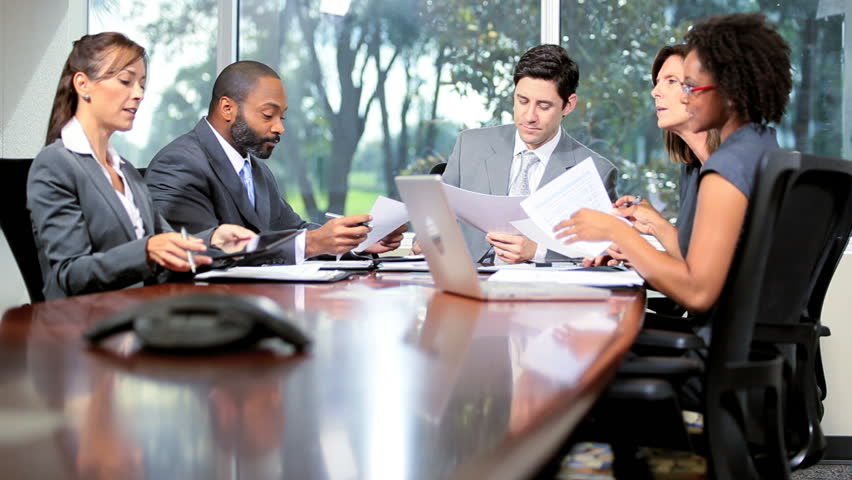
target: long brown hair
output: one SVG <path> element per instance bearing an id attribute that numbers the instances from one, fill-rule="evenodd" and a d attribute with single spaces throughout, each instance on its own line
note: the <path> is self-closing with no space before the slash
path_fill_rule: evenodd
<path id="1" fill-rule="evenodd" d="M 82 72 L 92 81 L 104 80 L 114 76 L 127 66 L 142 58 L 147 62 L 145 49 L 122 34 L 114 32 L 105 32 L 93 35 L 85 35 L 75 42 L 62 71 L 53 104 L 47 130 L 45 145 L 49 145 L 60 137 L 61 129 L 75 115 L 79 99 L 73 84 L 73 78 L 76 73 Z"/>
<path id="2" fill-rule="evenodd" d="M 663 129 L 662 134 L 665 148 L 670 160 L 675 163 L 691 164 L 698 163 L 699 159 L 686 142 L 680 136 L 673 132 Z M 658 74 L 666 60 L 671 56 L 678 56 L 684 59 L 689 52 L 689 47 L 684 44 L 677 44 L 665 46 L 658 52 L 652 65 L 652 83 L 656 87 Z M 708 131 L 706 142 L 708 153 L 713 153 L 719 146 L 721 142 L 720 132 L 716 129 Z"/>

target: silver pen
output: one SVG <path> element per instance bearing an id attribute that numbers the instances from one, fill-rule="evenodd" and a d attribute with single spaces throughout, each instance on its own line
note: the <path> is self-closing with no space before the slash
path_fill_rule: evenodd
<path id="1" fill-rule="evenodd" d="M 196 265 L 194 259 L 193 253 L 189 250 L 187 250 L 187 260 L 190 266 L 191 271 L 196 274 Z M 184 240 L 188 240 L 188 236 L 185 227 L 181 226 L 181 235 Z"/>
<path id="2" fill-rule="evenodd" d="M 323 215 L 327 218 L 332 219 L 341 218 L 345 217 L 343 215 L 329 212 L 327 212 Z M 368 227 L 371 227 L 371 224 L 368 222 L 364 222 L 359 224 L 360 225 Z"/>
<path id="3" fill-rule="evenodd" d="M 640 203 L 643 199 L 641 195 L 634 195 L 634 196 L 633 200 L 628 201 L 621 204 L 620 207 L 628 207 L 636 205 Z"/>

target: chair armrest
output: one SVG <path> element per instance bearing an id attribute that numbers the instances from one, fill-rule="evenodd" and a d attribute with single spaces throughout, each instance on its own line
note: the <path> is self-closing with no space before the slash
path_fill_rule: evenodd
<path id="1" fill-rule="evenodd" d="M 643 328 L 649 328 L 674 331 L 691 333 L 695 330 L 696 322 L 692 317 L 675 315 L 663 314 L 655 312 L 646 312 L 643 324 Z"/>
<path id="2" fill-rule="evenodd" d="M 649 378 L 633 378 L 629 379 L 617 379 L 610 383 L 606 391 L 605 396 L 609 399 L 615 400 L 634 399 L 641 399 L 645 400 L 658 401 L 676 397 L 674 390 L 670 383 L 664 380 Z"/>
<path id="3" fill-rule="evenodd" d="M 670 349 L 685 351 L 706 348 L 706 344 L 702 338 L 693 333 L 679 332 L 649 328 L 642 328 L 633 344 L 648 347 L 660 347 Z"/>
<path id="4" fill-rule="evenodd" d="M 807 345 L 811 345 L 819 335 L 819 325 L 805 323 L 793 324 L 777 324 L 762 322 L 757 322 L 755 326 L 753 340 L 766 342 Z"/>
<path id="5" fill-rule="evenodd" d="M 703 372 L 704 364 L 701 360 L 693 358 L 680 357 L 650 356 L 648 357 L 639 357 L 623 362 L 619 367 L 617 371 L 617 377 L 646 377 L 663 378 L 671 380 L 678 380 L 684 377 L 700 375 Z"/>

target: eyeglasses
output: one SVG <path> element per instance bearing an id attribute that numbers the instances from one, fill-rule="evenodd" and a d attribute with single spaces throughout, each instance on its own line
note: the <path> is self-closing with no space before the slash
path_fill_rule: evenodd
<path id="1" fill-rule="evenodd" d="M 707 90 L 711 90 L 717 87 L 713 84 L 702 86 L 691 86 L 685 83 L 681 83 L 681 87 L 684 94 L 690 97 L 693 93 Z"/>

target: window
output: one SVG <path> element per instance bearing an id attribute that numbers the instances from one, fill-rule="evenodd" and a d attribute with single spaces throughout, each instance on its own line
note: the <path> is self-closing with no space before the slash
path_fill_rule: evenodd
<path id="1" fill-rule="evenodd" d="M 149 57 L 148 76 L 145 95 L 132 130 L 113 136 L 111 140 L 122 155 L 138 167 L 146 166 L 159 150 L 176 137 L 192 129 L 206 111 L 216 71 L 217 0 L 89 0 L 89 32 L 119 31 L 146 48 Z"/>
<path id="2" fill-rule="evenodd" d="M 366 213 L 378 194 L 395 195 L 394 176 L 404 172 L 428 172 L 430 165 L 445 160 L 460 129 L 511 119 L 511 69 L 519 54 L 539 41 L 540 6 L 521 0 L 496 3 L 475 0 L 431 1 L 394 0 L 316 1 L 286 1 L 244 0 L 240 2 L 238 59 L 256 59 L 280 71 L 288 94 L 287 130 L 270 161 L 289 203 L 314 220 L 321 219 L 323 211 Z"/>
<path id="3" fill-rule="evenodd" d="M 239 0 L 237 13 L 237 57 L 265 62 L 280 72 L 288 93 L 287 131 L 269 161 L 288 202 L 305 217 L 322 222 L 322 212 L 364 213 L 379 194 L 395 196 L 395 174 L 427 171 L 432 164 L 445 160 L 460 129 L 511 122 L 512 69 L 520 54 L 540 41 L 542 3 L 525 0 Z M 746 0 L 685 2 L 681 0 L 560 0 L 560 42 L 581 67 L 578 108 L 564 120 L 563 127 L 574 137 L 611 160 L 620 168 L 619 192 L 639 193 L 668 204 L 671 213 L 677 203 L 677 166 L 666 160 L 650 97 L 650 65 L 660 46 L 680 42 L 689 25 L 708 15 L 738 11 L 762 11 L 775 23 L 792 48 L 794 89 L 785 119 L 777 128 L 781 146 L 826 155 L 852 157 L 852 137 L 847 126 L 852 116 L 852 83 L 844 80 L 843 64 L 852 63 L 852 40 L 843 39 L 844 22 L 852 7 L 832 0 L 810 2 Z M 117 138 L 120 151 L 138 166 L 144 166 L 162 146 L 192 127 L 205 112 L 215 74 L 217 53 L 233 47 L 216 38 L 219 7 L 231 0 L 90 0 L 90 31 L 120 30 L 149 49 L 150 58 L 149 87 L 133 131 Z"/>
<path id="4" fill-rule="evenodd" d="M 668 44 L 682 43 L 684 35 L 691 24 L 707 16 L 737 12 L 762 11 L 791 45 L 794 87 L 784 120 L 777 128 L 779 144 L 784 148 L 837 157 L 843 156 L 843 131 L 842 110 L 844 90 L 843 71 L 843 3 L 823 0 L 803 3 L 795 0 L 764 2 L 753 0 L 726 1 L 724 8 L 715 0 L 705 0 L 689 2 L 671 1 L 661 7 L 659 0 L 642 0 L 597 2 L 586 0 L 561 0 L 561 43 L 578 63 L 581 71 L 579 108 L 563 122 L 565 129 L 573 136 L 613 161 L 620 170 L 619 193 L 639 193 L 667 204 L 669 213 L 677 202 L 678 166 L 669 162 L 663 149 L 650 95 L 652 86 L 650 76 L 651 65 L 659 48 Z M 852 88 L 847 82 L 847 97 Z"/>

